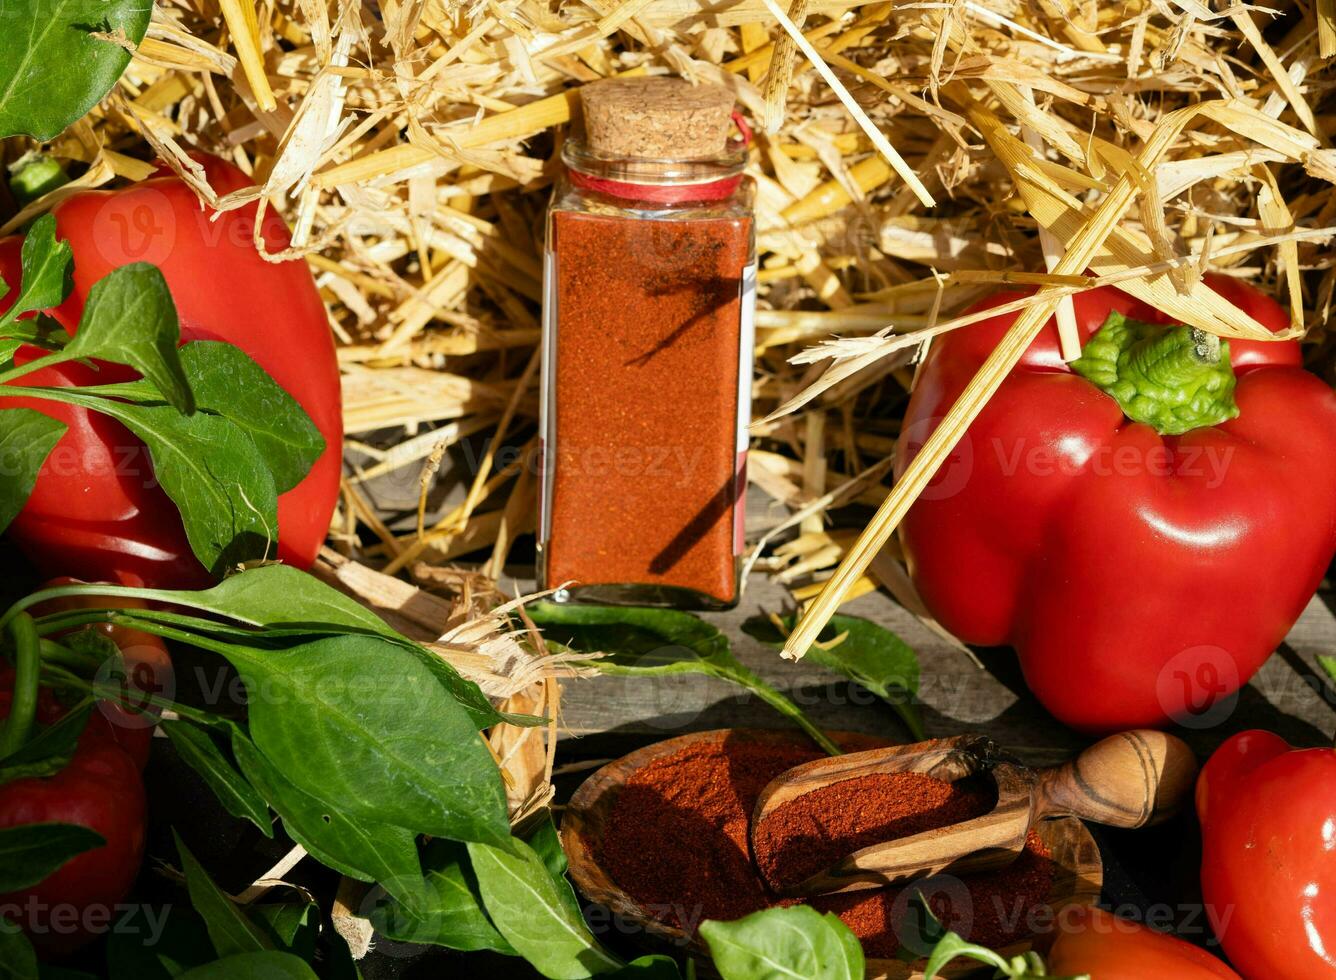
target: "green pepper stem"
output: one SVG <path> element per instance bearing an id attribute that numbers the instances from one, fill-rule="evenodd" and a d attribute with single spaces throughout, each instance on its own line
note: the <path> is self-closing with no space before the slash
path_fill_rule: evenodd
<path id="1" fill-rule="evenodd" d="M 13 618 L 8 625 L 8 631 L 15 644 L 16 674 L 9 713 L 0 732 L 0 759 L 10 756 L 26 743 L 35 722 L 41 669 L 40 643 L 32 617 L 24 613 Z"/>
<path id="2" fill-rule="evenodd" d="M 1185 326 L 1165 326 L 1132 320 L 1112 311 L 1102 327 L 1084 346 L 1081 357 L 1071 363 L 1071 369 L 1115 399 L 1129 419 L 1151 425 L 1163 435 L 1176 435 L 1197 428 L 1215 425 L 1239 415 L 1233 396 L 1236 382 L 1230 362 L 1228 343 L 1202 330 Z"/>
<path id="3" fill-rule="evenodd" d="M 79 675 L 89 677 L 95 676 L 97 672 L 102 666 L 102 660 L 93 654 L 68 647 L 42 636 L 40 640 L 40 654 L 44 665 L 54 664 L 64 667 Z"/>

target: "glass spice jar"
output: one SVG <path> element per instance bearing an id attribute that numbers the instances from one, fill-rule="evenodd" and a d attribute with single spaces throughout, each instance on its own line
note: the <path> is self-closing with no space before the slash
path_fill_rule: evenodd
<path id="1" fill-rule="evenodd" d="M 604 80 L 581 90 L 586 138 L 564 144 L 564 168 L 549 208 L 546 233 L 542 415 L 543 453 L 539 545 L 539 581 L 559 599 L 692 608 L 726 608 L 737 602 L 742 553 L 756 273 L 752 180 L 744 175 L 747 133 L 727 89 L 658 77 Z M 735 119 L 744 138 L 729 140 L 730 125 Z"/>

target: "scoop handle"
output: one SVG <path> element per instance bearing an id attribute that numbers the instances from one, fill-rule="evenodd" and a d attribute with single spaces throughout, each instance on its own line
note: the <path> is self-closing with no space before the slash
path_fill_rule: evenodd
<path id="1" fill-rule="evenodd" d="M 1178 812 L 1191 798 L 1198 766 L 1193 752 L 1180 738 L 1159 731 L 1139 729 L 1108 736 L 1066 763 L 1040 771 L 1034 788 L 1033 818 L 1068 815 L 1114 827 L 1135 828 L 1163 821 Z"/>

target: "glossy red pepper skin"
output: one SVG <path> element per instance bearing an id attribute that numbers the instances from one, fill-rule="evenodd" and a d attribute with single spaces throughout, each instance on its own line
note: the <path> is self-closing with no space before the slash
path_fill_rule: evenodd
<path id="1" fill-rule="evenodd" d="M 1203 838 L 1201 888 L 1213 926 L 1232 962 L 1248 978 L 1299 978 L 1317 980 L 1336 978 L 1336 751 L 1331 748 L 1295 749 L 1273 733 L 1253 729 L 1231 737 L 1211 756 L 1198 778 L 1196 802 Z"/>
<path id="2" fill-rule="evenodd" d="M 223 340 L 242 348 L 303 406 L 326 439 L 325 451 L 301 484 L 279 497 L 279 558 L 300 567 L 309 567 L 325 537 L 338 492 L 342 430 L 339 375 L 328 318 L 306 262 L 301 259 L 274 264 L 261 259 L 251 241 L 255 204 L 214 217 L 181 179 L 166 174 L 114 191 L 79 191 L 56 206 L 57 236 L 70 242 L 75 262 L 73 292 L 52 315 L 73 333 L 90 287 L 114 268 L 140 260 L 160 267 L 178 308 L 183 339 Z M 120 425 L 100 415 L 50 402 L 16 398 L 0 400 L 0 407 L 24 404 L 64 421 L 70 429 L 49 456 L 27 505 L 8 531 L 42 572 L 155 587 L 200 587 L 211 579 L 192 555 L 173 504 L 153 481 L 145 447 Z M 37 385 L 91 384 L 134 377 L 125 369 L 104 364 L 100 371 L 69 363 L 30 374 L 17 383 Z M 221 195 L 251 184 L 242 171 L 221 159 L 201 156 L 211 186 Z M 0 239 L 0 274 L 17 293 L 21 238 Z M 267 250 L 274 253 L 290 245 L 289 233 L 272 209 L 262 228 Z"/>
<path id="3" fill-rule="evenodd" d="M 1102 908 L 1064 909 L 1059 918 L 1059 934 L 1045 959 L 1049 974 L 1056 976 L 1090 975 L 1091 980 L 1239 980 L 1239 975 L 1227 965 L 1209 953 L 1182 940 L 1128 920 L 1120 919 Z"/>
<path id="4" fill-rule="evenodd" d="M 1068 726 L 1095 733 L 1159 724 L 1197 714 L 1246 683 L 1298 619 L 1336 551 L 1336 397 L 1324 382 L 1301 369 L 1298 343 L 1230 341 L 1239 417 L 1172 438 L 1125 417 L 1118 403 L 1063 363 L 1052 318 L 968 430 L 964 440 L 901 524 L 901 538 L 915 584 L 930 612 L 967 643 L 1015 646 L 1028 686 L 1049 711 Z M 1018 315 L 1010 312 L 936 338 L 919 374 L 901 437 L 898 467 L 906 466 Z M 1083 344 L 1115 309 L 1136 320 L 1165 323 L 1169 319 L 1116 288 L 1102 287 L 1073 297 Z M 1208 276 L 1210 285 L 1275 332 L 1289 325 L 1283 309 L 1256 290 L 1232 280 Z M 984 310 L 1026 296 L 1020 292 L 995 295 L 975 307 Z"/>
<path id="5" fill-rule="evenodd" d="M 0 828 L 55 822 L 83 825 L 101 835 L 106 844 L 76 856 L 37 885 L 22 892 L 0 896 L 0 908 L 28 934 L 38 948 L 54 955 L 70 952 L 106 930 L 116 919 L 114 907 L 127 896 L 139 872 L 144 850 L 146 827 L 146 804 L 144 787 L 136 761 L 116 742 L 106 719 L 94 710 L 70 762 L 60 772 L 45 778 L 20 779 L 0 785 Z M 64 712 L 47 691 L 41 693 L 37 718 L 46 725 L 54 722 Z M 7 717 L 11 701 L 13 673 L 0 678 L 0 718 Z"/>

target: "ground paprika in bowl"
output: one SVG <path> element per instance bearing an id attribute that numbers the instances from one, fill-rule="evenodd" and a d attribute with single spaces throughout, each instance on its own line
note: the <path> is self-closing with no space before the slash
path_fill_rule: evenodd
<path id="1" fill-rule="evenodd" d="M 954 786 L 917 773 L 912 780 L 880 776 L 859 787 L 834 786 L 805 796 L 783 822 L 758 835 L 757 861 L 749 851 L 750 819 L 757 798 L 769 781 L 787 769 L 822 755 L 799 736 L 782 732 L 724 730 L 683 736 L 641 749 L 605 767 L 589 779 L 572 798 L 561 828 L 574 881 L 586 896 L 661 941 L 688 943 L 704 919 L 732 920 L 770 906 L 796 903 L 776 896 L 766 882 L 767 875 L 797 880 L 807 862 L 829 863 L 828 853 L 846 854 L 864 844 L 868 835 L 897 835 L 968 818 L 993 806 L 988 791 L 974 785 Z M 930 886 L 929 900 L 938 914 L 986 944 L 1006 946 L 1031 939 L 1032 927 L 1047 928 L 1052 911 L 1070 904 L 1088 904 L 1096 898 L 1102 879 L 1095 845 L 1078 820 L 1046 821 L 1019 860 L 1005 870 L 958 879 L 938 878 Z M 870 959 L 885 961 L 869 968 L 905 976 L 903 965 L 890 962 L 900 945 L 896 932 L 910 895 L 904 890 L 881 888 L 814 898 L 808 903 L 822 911 L 834 911 L 859 936 Z M 843 748 L 858 750 L 883 744 L 862 735 L 836 736 Z"/>
<path id="2" fill-rule="evenodd" d="M 756 273 L 751 181 L 743 175 L 745 148 L 727 137 L 734 97 L 727 90 L 663 77 L 606 80 L 582 89 L 587 138 L 565 144 L 564 167 L 548 214 L 545 277 L 539 565 L 544 587 L 560 589 L 554 598 L 702 608 L 726 607 L 737 601 L 752 368 L 752 329 Z"/>

